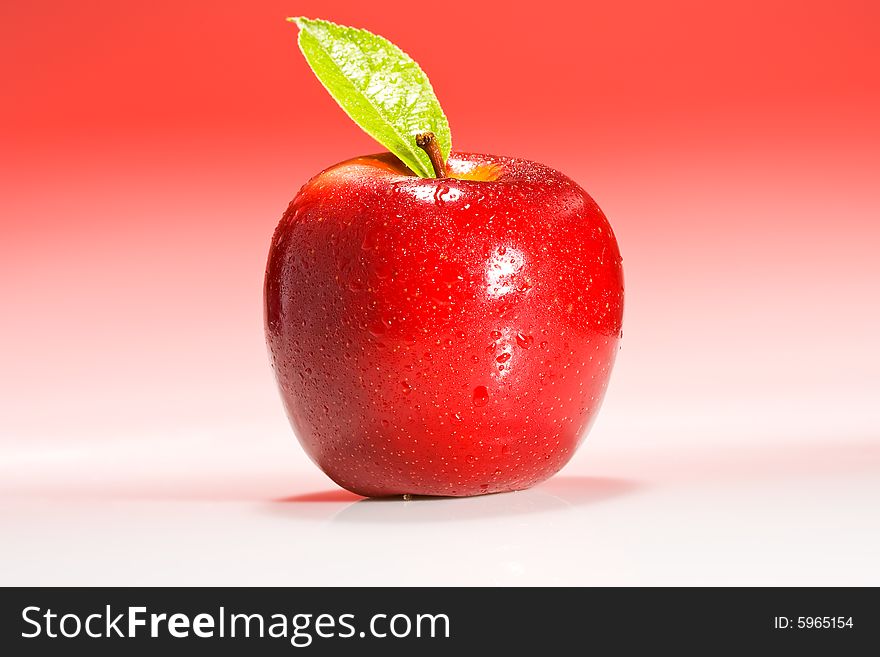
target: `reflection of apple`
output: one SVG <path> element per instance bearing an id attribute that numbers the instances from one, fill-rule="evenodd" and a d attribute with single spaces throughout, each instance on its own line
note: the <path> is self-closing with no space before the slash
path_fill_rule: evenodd
<path id="1" fill-rule="evenodd" d="M 352 159 L 322 172 L 303 187 L 281 220 L 273 240 L 265 279 L 266 329 L 271 356 L 288 415 L 307 453 L 337 484 L 367 497 L 403 494 L 464 496 L 526 488 L 551 476 L 569 460 L 598 411 L 616 352 L 621 328 L 623 293 L 621 258 L 610 225 L 594 201 L 573 181 L 548 167 L 520 159 L 455 153 L 448 159 L 446 178 L 417 178 L 394 157 L 386 154 Z"/>

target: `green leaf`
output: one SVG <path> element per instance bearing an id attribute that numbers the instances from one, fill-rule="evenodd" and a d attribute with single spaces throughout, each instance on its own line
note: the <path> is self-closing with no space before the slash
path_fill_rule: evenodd
<path id="1" fill-rule="evenodd" d="M 433 178 L 433 169 L 428 155 L 416 145 L 416 134 L 433 131 L 445 162 L 451 150 L 451 136 L 448 123 L 427 77 L 418 65 L 402 50 L 387 40 L 362 29 L 342 26 L 326 21 L 299 17 L 287 19 L 299 26 L 298 44 L 308 63 L 320 81 L 345 112 L 366 132 L 392 152 L 420 177 Z"/>

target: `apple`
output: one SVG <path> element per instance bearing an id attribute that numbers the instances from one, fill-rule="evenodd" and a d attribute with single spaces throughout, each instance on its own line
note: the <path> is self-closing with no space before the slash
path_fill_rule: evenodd
<path id="1" fill-rule="evenodd" d="M 436 178 L 418 177 L 391 153 L 356 158 L 330 167 L 310 180 L 291 202 L 274 234 L 265 275 L 265 327 L 271 360 L 287 413 L 298 438 L 311 459 L 340 486 L 364 496 L 420 495 L 466 496 L 524 489 L 552 476 L 569 461 L 597 414 L 618 348 L 623 310 L 623 281 L 620 252 L 609 222 L 592 198 L 570 178 L 546 166 L 521 159 L 453 152 L 445 163 L 433 151 Z"/>

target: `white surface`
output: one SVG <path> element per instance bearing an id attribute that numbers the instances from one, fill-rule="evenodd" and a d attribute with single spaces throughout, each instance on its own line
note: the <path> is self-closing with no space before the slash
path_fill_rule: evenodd
<path id="1" fill-rule="evenodd" d="M 880 585 L 880 449 L 875 441 L 713 443 L 710 447 L 670 443 L 626 449 L 606 447 L 601 426 L 568 467 L 554 479 L 531 491 L 460 500 L 355 501 L 303 460 L 298 447 L 281 433 L 240 446 L 243 427 L 205 434 L 137 436 L 130 440 L 71 447 L 4 448 L 0 453 L 2 552 L 0 582 L 4 585 L 72 584 L 93 585 L 329 585 L 333 584 L 446 585 L 793 584 Z"/>

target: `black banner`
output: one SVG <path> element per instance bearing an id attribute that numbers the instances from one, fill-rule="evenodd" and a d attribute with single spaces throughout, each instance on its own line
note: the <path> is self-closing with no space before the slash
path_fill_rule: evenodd
<path id="1" fill-rule="evenodd" d="M 747 651 L 794 650 L 832 654 L 851 654 L 853 649 L 879 645 L 877 589 L 810 588 L 658 589 L 497 588 L 493 589 L 430 588 L 175 588 L 6 588 L 0 594 L 0 646 L 5 654 L 61 654 L 70 648 L 91 655 L 144 655 L 309 654 L 450 655 L 451 651 L 490 650 L 484 654 L 552 654 L 566 650 L 586 654 L 599 647 L 624 650 L 639 647 L 708 654 L 730 649 Z"/>

